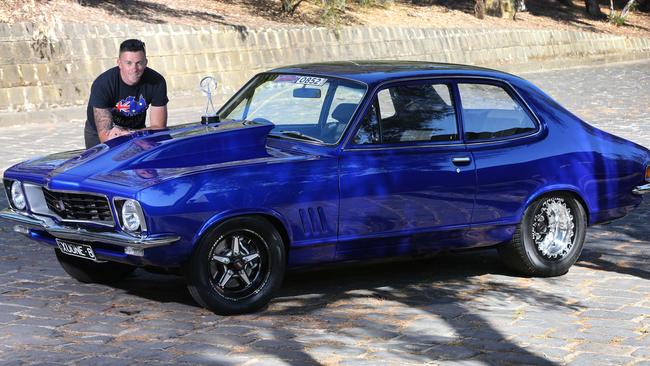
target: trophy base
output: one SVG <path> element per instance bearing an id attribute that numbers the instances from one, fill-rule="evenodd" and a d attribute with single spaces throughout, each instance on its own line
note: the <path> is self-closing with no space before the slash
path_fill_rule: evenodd
<path id="1" fill-rule="evenodd" d="M 202 116 L 201 119 L 201 123 L 204 124 L 215 123 L 220 122 L 219 116 L 217 115 L 213 115 L 215 116 Z"/>

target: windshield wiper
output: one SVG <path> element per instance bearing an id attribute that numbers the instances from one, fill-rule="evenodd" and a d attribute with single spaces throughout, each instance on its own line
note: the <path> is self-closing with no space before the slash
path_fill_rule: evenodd
<path id="1" fill-rule="evenodd" d="M 279 134 L 290 137 L 316 142 L 323 143 L 323 141 L 317 138 L 307 135 L 304 134 L 298 131 L 284 130 L 280 130 L 282 131 L 278 131 Z"/>

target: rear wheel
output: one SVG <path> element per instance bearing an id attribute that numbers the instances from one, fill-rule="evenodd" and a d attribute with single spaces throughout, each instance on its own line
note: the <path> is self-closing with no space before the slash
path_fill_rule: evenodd
<path id="1" fill-rule="evenodd" d="M 266 305 L 281 285 L 285 269 L 285 254 L 283 242 L 277 230 L 266 220 L 256 217 L 243 217 L 226 221 L 209 231 L 201 240 L 191 258 L 187 272 L 189 293 L 200 305 L 222 315 L 246 313 L 255 311 Z"/>
<path id="2" fill-rule="evenodd" d="M 56 256 L 59 263 L 66 273 L 80 282 L 89 283 L 106 283 L 119 281 L 133 272 L 136 267 L 131 265 L 113 262 L 107 262 L 99 263 L 65 254 L 56 248 Z"/>
<path id="3" fill-rule="evenodd" d="M 569 195 L 558 193 L 553 193 L 540 198 L 527 208 L 521 221 L 511 241 L 498 247 L 499 254 L 507 266 L 525 275 L 546 277 L 564 275 L 577 260 L 581 253 L 585 238 L 587 224 L 585 210 L 577 200 Z"/>

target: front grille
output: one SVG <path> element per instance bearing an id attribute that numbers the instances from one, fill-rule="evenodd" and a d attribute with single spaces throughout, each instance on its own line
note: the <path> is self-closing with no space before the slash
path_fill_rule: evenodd
<path id="1" fill-rule="evenodd" d="M 80 193 L 57 192 L 48 190 L 43 187 L 43 192 L 48 208 L 59 216 L 64 220 L 75 220 L 102 223 L 113 223 L 113 219 L 108 200 L 105 196 Z"/>

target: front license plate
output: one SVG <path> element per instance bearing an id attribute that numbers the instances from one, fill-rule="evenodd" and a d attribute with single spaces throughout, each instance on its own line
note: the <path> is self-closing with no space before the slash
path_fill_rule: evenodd
<path id="1" fill-rule="evenodd" d="M 74 256 L 84 258 L 95 261 L 96 257 L 93 250 L 91 246 L 83 244 L 73 243 L 67 241 L 63 241 L 57 238 L 56 240 L 58 247 L 63 253 Z"/>

